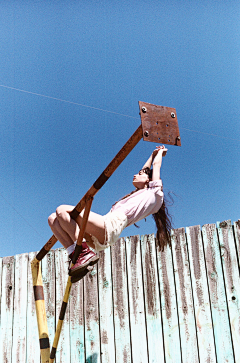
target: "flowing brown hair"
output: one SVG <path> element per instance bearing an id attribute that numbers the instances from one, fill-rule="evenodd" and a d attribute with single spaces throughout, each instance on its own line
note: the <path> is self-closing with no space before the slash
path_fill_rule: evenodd
<path id="1" fill-rule="evenodd" d="M 172 222 L 172 218 L 168 211 L 167 204 L 170 204 L 168 200 L 164 197 L 163 202 L 160 208 L 156 213 L 152 214 L 154 220 L 157 228 L 156 239 L 157 245 L 161 251 L 163 251 L 165 246 L 169 245 L 170 247 L 171 245 L 171 236 Z M 147 167 L 143 169 L 140 169 L 149 176 L 149 179 L 152 179 L 152 169 L 151 169 Z M 136 189 L 119 200 L 122 200 L 128 197 L 139 190 L 140 189 Z M 173 200 L 171 196 L 170 197 L 172 203 L 174 201 Z M 135 223 L 134 224 L 135 226 L 139 228 Z"/>

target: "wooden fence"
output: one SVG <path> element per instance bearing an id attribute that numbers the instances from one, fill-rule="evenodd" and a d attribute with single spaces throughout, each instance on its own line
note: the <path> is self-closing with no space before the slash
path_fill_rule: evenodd
<path id="1" fill-rule="evenodd" d="M 213 224 L 183 228 L 173 230 L 172 239 L 172 247 L 160 252 L 156 250 L 154 235 L 137 236 L 120 239 L 112 248 L 100 253 L 100 262 L 84 279 L 73 285 L 56 356 L 56 363 L 75 363 L 79 362 L 98 363 L 153 363 L 157 362 L 192 363 L 197 362 L 240 363 L 240 280 L 239 271 L 240 249 L 240 220 L 232 225 L 230 221 L 225 221 L 217 225 Z M 28 253 L 0 259 L 0 363 L 40 363 L 40 354 L 37 323 L 34 304 L 30 262 L 36 253 Z M 42 274 L 50 340 L 52 345 L 57 320 L 67 280 L 67 255 L 64 249 L 50 250 L 42 262 Z"/>

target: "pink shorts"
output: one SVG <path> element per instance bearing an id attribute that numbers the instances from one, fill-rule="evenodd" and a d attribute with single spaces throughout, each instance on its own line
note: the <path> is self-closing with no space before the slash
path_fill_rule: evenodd
<path id="1" fill-rule="evenodd" d="M 96 237 L 92 236 L 93 241 L 95 246 L 95 251 L 97 252 L 103 250 L 108 247 L 115 243 L 119 238 L 124 228 L 126 228 L 128 221 L 127 217 L 124 213 L 115 211 L 117 212 L 111 212 L 107 213 L 104 217 L 105 233 L 105 240 L 104 244 L 101 244 Z"/>

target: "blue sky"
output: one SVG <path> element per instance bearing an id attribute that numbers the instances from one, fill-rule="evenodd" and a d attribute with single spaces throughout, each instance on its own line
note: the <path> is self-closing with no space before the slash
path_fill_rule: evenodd
<path id="1" fill-rule="evenodd" d="M 239 64 L 240 48 L 240 5 L 238 1 L 124 1 L 0 1 L 0 145 L 1 167 L 0 190 L 0 257 L 39 250 L 52 235 L 46 219 L 60 204 L 76 205 L 120 149 L 140 124 L 138 101 L 176 108 L 183 147 L 169 146 L 168 156 L 164 159 L 161 173 L 165 192 L 172 191 L 176 194 L 174 205 L 170 208 L 175 228 L 212 223 L 229 219 L 235 221 L 240 218 L 239 167 L 239 134 L 240 68 Z M 95 197 L 92 210 L 101 214 L 107 213 L 115 201 L 133 189 L 132 176 L 140 169 L 155 147 L 153 143 L 141 141 Z M 123 236 L 156 232 L 152 218 L 148 217 L 146 222 L 140 221 L 140 230 L 132 226 L 123 231 Z"/>

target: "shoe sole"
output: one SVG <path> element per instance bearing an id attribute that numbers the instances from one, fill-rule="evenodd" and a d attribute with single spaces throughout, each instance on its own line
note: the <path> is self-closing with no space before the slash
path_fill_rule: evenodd
<path id="1" fill-rule="evenodd" d="M 99 259 L 99 257 L 98 256 L 94 256 L 93 258 L 85 262 L 86 263 L 80 266 L 80 267 L 73 270 L 70 269 L 69 274 L 71 276 L 73 276 L 86 269 L 89 265 L 91 266 L 97 263 Z"/>

